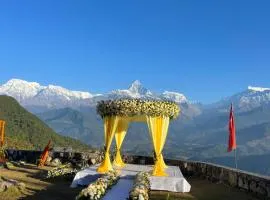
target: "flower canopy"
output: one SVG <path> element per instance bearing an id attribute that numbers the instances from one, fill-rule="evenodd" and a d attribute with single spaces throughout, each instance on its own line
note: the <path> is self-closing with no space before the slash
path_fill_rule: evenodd
<path id="1" fill-rule="evenodd" d="M 174 119 L 178 116 L 180 111 L 179 107 L 176 103 L 167 101 L 152 100 L 132 99 L 120 99 L 118 100 L 112 100 L 102 101 L 98 102 L 97 109 L 98 114 L 103 118 L 104 122 L 104 133 L 106 151 L 104 160 L 98 168 L 97 171 L 103 173 L 105 173 L 113 169 L 110 160 L 110 155 L 109 153 L 111 144 L 114 136 L 116 143 L 117 151 L 115 159 L 113 163 L 118 167 L 122 167 L 125 165 L 122 160 L 120 152 L 121 146 L 127 131 L 129 123 L 133 121 L 143 121 L 147 122 L 149 130 L 152 140 L 155 153 L 156 159 L 152 175 L 159 176 L 166 176 L 165 169 L 167 167 L 163 159 L 162 152 L 166 140 L 168 129 L 170 119 Z"/>
<path id="2" fill-rule="evenodd" d="M 132 99 L 122 99 L 118 100 L 112 100 L 102 101 L 98 102 L 97 109 L 98 114 L 102 117 L 109 116 L 121 116 L 128 117 L 141 116 L 145 116 L 145 115 L 154 117 L 157 116 L 166 116 L 170 118 L 170 119 L 174 119 L 178 116 L 180 111 L 179 107 L 175 102 L 165 101 L 152 100 Z"/>

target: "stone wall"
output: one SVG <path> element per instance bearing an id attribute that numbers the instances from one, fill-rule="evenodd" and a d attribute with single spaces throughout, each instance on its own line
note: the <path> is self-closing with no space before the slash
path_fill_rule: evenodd
<path id="1" fill-rule="evenodd" d="M 185 177 L 196 176 L 213 182 L 222 183 L 232 187 L 235 187 L 248 192 L 254 194 L 263 199 L 270 199 L 270 177 L 263 176 L 227 167 L 208 163 L 192 161 L 166 159 L 165 161 L 167 165 L 179 166 L 182 172 Z M 51 158 L 59 158 L 63 162 L 74 160 L 82 161 L 80 160 L 88 161 L 92 159 L 97 160 L 97 154 L 93 153 L 86 153 L 64 152 L 51 152 Z M 12 150 L 8 150 L 8 159 L 17 161 L 24 160 L 31 163 L 35 163 L 38 158 L 40 157 L 41 151 L 34 151 Z M 124 155 L 123 158 L 126 163 L 135 164 L 144 164 L 149 165 L 153 164 L 153 159 L 154 158 L 150 157 L 131 155 Z"/>
<path id="2" fill-rule="evenodd" d="M 14 150 L 10 149 L 5 152 L 7 152 L 7 156 L 8 160 L 13 161 L 25 161 L 29 163 L 36 163 L 36 160 L 39 159 L 42 152 L 43 151 L 36 151 L 20 150 Z"/>
<path id="3" fill-rule="evenodd" d="M 91 162 L 91 164 L 93 164 L 99 161 L 99 155 L 94 152 L 92 152 L 80 153 L 67 151 L 65 152 L 51 151 L 50 154 L 49 154 L 52 159 L 56 158 L 60 159 L 61 163 L 73 161 L 74 162 Z M 14 150 L 10 149 L 8 150 L 7 151 L 7 156 L 8 160 L 13 161 L 25 161 L 29 163 L 33 163 L 35 164 L 40 157 L 42 152 L 43 151 L 39 151 L 19 150 Z"/>
<path id="4" fill-rule="evenodd" d="M 239 188 L 240 189 L 255 194 L 260 197 L 268 197 L 270 200 L 270 177 L 255 174 L 231 168 L 213 164 L 209 163 L 199 162 L 193 162 L 181 161 L 177 164 L 185 175 L 198 176 L 209 180 L 214 182 L 223 183 L 230 186 Z"/>
<path id="5" fill-rule="evenodd" d="M 179 166 L 184 176 L 187 177 L 194 176 L 209 180 L 210 181 L 218 183 L 222 183 L 232 187 L 235 187 L 250 193 L 254 194 L 258 197 L 262 199 L 270 199 L 270 177 L 260 175 L 251 173 L 245 171 L 237 170 L 233 168 L 217 165 L 210 163 L 191 161 L 164 159 L 167 165 Z M 153 158 L 149 157 L 139 156 L 125 156 L 126 162 L 134 164 L 140 163 L 141 164 L 153 164 Z"/>

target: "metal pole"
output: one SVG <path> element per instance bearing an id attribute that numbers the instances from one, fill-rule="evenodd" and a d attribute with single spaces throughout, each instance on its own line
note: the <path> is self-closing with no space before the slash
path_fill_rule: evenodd
<path id="1" fill-rule="evenodd" d="M 234 149 L 234 153 L 235 161 L 235 168 L 237 169 L 238 168 L 237 163 L 237 158 L 236 149 Z"/>

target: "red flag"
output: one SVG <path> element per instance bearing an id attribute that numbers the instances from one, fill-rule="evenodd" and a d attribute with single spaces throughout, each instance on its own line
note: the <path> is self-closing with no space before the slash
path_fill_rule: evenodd
<path id="1" fill-rule="evenodd" d="M 232 151 L 232 150 L 236 149 L 237 145 L 236 144 L 236 140 L 235 125 L 234 121 L 233 108 L 231 103 L 230 113 L 229 124 L 229 133 L 228 148 L 228 152 Z"/>

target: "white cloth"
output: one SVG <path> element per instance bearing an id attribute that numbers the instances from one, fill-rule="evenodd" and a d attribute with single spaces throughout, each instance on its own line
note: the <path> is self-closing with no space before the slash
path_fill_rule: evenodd
<path id="1" fill-rule="evenodd" d="M 152 176 L 150 177 L 151 189 L 152 190 L 172 191 L 173 192 L 189 192 L 191 188 L 190 184 L 188 183 L 182 174 L 180 168 L 175 166 L 168 166 L 168 167 L 165 172 L 169 175 L 166 177 L 160 177 Z M 96 165 L 83 170 L 78 172 L 74 178 L 73 183 L 72 181 L 71 187 L 76 187 L 79 185 L 87 185 L 95 180 L 99 177 L 101 176 L 96 170 L 98 166 Z M 139 172 L 142 171 L 150 171 L 152 170 L 152 166 L 146 165 L 138 165 L 128 164 L 123 168 L 121 170 L 121 180 L 124 179 L 129 176 L 132 178 Z"/>
<path id="2" fill-rule="evenodd" d="M 129 179 L 125 179 L 121 178 L 116 185 L 111 188 L 105 195 L 102 199 L 103 200 L 126 200 L 129 196 L 129 191 L 132 189 L 133 185 L 133 181 L 135 180 Z"/>
<path id="3" fill-rule="evenodd" d="M 189 192 L 191 188 L 190 184 L 187 182 L 185 178 L 173 177 L 152 177 L 154 176 L 150 177 L 151 189 L 152 190 L 166 191 L 177 192 Z"/>
<path id="4" fill-rule="evenodd" d="M 70 187 L 73 188 L 77 187 L 78 186 L 85 186 L 94 181 L 102 175 L 95 171 L 97 170 L 95 169 L 99 166 L 96 165 L 92 166 L 83 170 L 79 171 L 75 176 Z"/>

